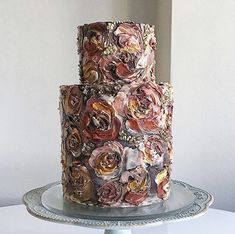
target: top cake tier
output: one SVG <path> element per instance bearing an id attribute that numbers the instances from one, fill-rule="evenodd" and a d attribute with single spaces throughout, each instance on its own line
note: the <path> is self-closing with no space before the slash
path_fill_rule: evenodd
<path id="1" fill-rule="evenodd" d="M 154 70 L 155 70 L 154 50 L 156 49 L 156 39 L 154 33 L 154 26 L 147 24 L 128 22 L 95 22 L 97 23 L 86 24 L 78 27 L 78 51 L 80 55 L 80 68 L 81 84 L 116 84 L 120 86 L 127 83 L 138 82 L 151 81 L 155 82 Z"/>

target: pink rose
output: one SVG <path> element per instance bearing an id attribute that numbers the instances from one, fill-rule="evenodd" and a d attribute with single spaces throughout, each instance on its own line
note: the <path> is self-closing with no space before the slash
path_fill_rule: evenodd
<path id="1" fill-rule="evenodd" d="M 166 155 L 167 147 L 167 143 L 166 143 L 160 139 L 159 138 L 158 136 L 154 135 L 153 136 L 146 137 L 148 138 L 144 141 L 143 148 L 140 150 L 143 152 L 144 156 L 144 161 L 149 164 L 152 165 L 163 165 L 164 157 L 165 153 Z"/>
<path id="2" fill-rule="evenodd" d="M 161 100 L 163 95 L 161 86 L 150 82 L 138 84 L 134 86 L 129 87 L 124 85 L 116 97 L 114 104 L 116 111 L 122 115 L 122 116 L 127 118 L 126 127 L 135 132 L 142 133 L 146 132 L 149 133 L 154 133 L 158 132 L 161 128 L 162 124 L 162 104 Z"/>
<path id="3" fill-rule="evenodd" d="M 129 53 L 137 53 L 142 51 L 143 47 L 142 35 L 140 27 L 138 27 L 138 25 L 130 23 L 121 23 L 117 28 L 114 33 L 118 38 L 118 43 L 121 48 L 122 51 L 125 51 Z"/>

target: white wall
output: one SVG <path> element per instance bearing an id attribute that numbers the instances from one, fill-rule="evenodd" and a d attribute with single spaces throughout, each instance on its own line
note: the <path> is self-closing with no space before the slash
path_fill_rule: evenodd
<path id="1" fill-rule="evenodd" d="M 170 49 L 170 41 L 164 38 L 170 38 L 170 14 L 167 4 L 170 0 L 150 0 L 144 1 L 134 0 L 41 0 L 1 0 L 0 5 L 0 106 L 0 179 L 0 206 L 19 203 L 23 194 L 28 190 L 60 179 L 60 127 L 58 109 L 58 87 L 62 84 L 78 83 L 78 72 L 77 65 L 78 61 L 76 43 L 77 26 L 88 22 L 114 20 L 133 20 L 154 23 L 158 22 L 159 46 L 160 54 L 165 51 L 165 63 L 159 64 L 162 76 L 159 78 L 163 80 L 169 79 Z M 163 12 L 156 15 L 156 11 L 161 8 Z M 165 24 L 159 24 L 160 18 Z"/>
<path id="2" fill-rule="evenodd" d="M 157 39 L 156 62 L 156 77 L 159 82 L 169 82 L 170 78 L 171 46 L 171 10 L 172 0 L 134 0 L 128 1 L 127 8 L 128 6 L 129 17 L 134 20 L 141 22 L 144 22 L 155 25 L 155 32 Z"/>
<path id="3" fill-rule="evenodd" d="M 174 112 L 174 177 L 188 182 L 195 186 L 199 186 L 209 191 L 214 195 L 215 199 L 214 207 L 235 211 L 235 108 L 235 0 L 177 0 L 173 1 L 172 16 L 172 82 L 174 86 L 175 107 Z"/>

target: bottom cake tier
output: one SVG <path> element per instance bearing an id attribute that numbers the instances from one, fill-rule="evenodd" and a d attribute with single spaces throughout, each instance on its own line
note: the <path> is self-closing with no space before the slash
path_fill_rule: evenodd
<path id="1" fill-rule="evenodd" d="M 167 199 L 170 191 L 170 177 L 172 158 L 172 140 L 171 133 L 172 111 L 172 101 L 171 86 L 167 84 L 158 84 L 147 82 L 136 86 L 124 86 L 120 87 L 99 85 L 95 86 L 76 85 L 60 86 L 60 105 L 62 136 L 61 154 L 63 194 L 65 198 L 78 203 L 89 205 L 119 207 L 146 205 Z"/>

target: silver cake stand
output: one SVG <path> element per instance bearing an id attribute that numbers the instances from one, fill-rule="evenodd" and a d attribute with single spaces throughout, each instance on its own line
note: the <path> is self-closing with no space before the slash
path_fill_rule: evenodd
<path id="1" fill-rule="evenodd" d="M 104 208 L 75 204 L 64 199 L 62 193 L 62 186 L 60 182 L 53 183 L 30 191 L 24 195 L 23 200 L 27 208 L 28 212 L 38 218 L 49 221 L 92 228 L 98 228 L 105 229 L 105 234 L 131 234 L 131 228 L 158 225 L 170 222 L 192 219 L 206 212 L 206 211 L 213 201 L 212 195 L 201 189 L 193 187 L 183 182 L 179 181 L 173 180 L 169 198 L 165 201 L 147 206 L 137 207 L 111 208 Z"/>

